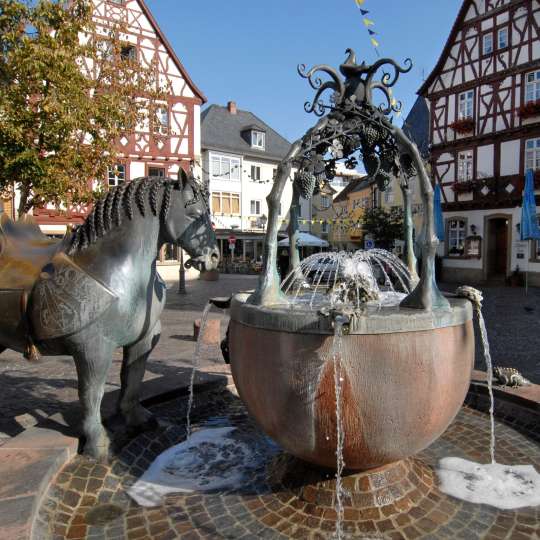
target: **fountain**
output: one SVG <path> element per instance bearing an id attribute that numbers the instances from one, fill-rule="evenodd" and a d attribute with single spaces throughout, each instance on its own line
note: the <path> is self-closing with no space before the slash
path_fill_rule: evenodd
<path id="1" fill-rule="evenodd" d="M 434 258 L 438 242 L 434 230 L 432 186 L 415 145 L 391 121 L 389 114 L 397 109 L 388 92 L 400 74 L 410 70 L 384 58 L 369 66 L 356 63 L 354 52 L 348 49 L 348 59 L 339 67 L 343 78 L 328 65 L 298 69 L 316 91 L 315 99 L 305 107 L 322 118 L 294 145 L 280 166 L 268 200 L 269 216 L 263 272 L 257 290 L 211 301 L 219 307 L 231 306 L 227 346 L 235 388 L 197 393 L 155 406 L 152 411 L 167 421 L 155 433 L 144 433 L 123 448 L 106 470 L 76 459 L 58 477 L 42 504 L 37 531 L 49 539 L 50 524 L 71 512 L 67 534 L 87 533 L 108 537 L 279 538 L 485 538 L 537 538 L 540 509 L 500 510 L 477 494 L 495 477 L 503 479 L 502 497 L 537 505 L 538 485 L 527 483 L 536 473 L 529 463 L 540 467 L 540 450 L 523 432 L 539 438 L 537 418 L 508 426 L 498 421 L 497 431 L 505 442 L 497 450 L 497 457 L 514 468 L 493 463 L 492 428 L 495 420 L 463 404 L 470 382 L 474 356 L 473 306 L 479 310 L 479 302 L 470 289 L 444 296 L 435 283 Z M 299 196 L 310 197 L 318 184 L 332 178 L 338 159 L 353 169 L 360 156 L 369 173 L 384 190 L 392 174 L 399 175 L 404 195 L 405 227 L 405 262 L 382 250 L 317 254 L 300 262 L 297 246 Z M 298 171 L 294 176 L 289 232 L 291 269 L 281 284 L 276 268 L 279 200 L 293 167 Z M 419 277 L 412 242 L 412 217 L 408 181 L 417 175 L 424 203 L 424 225 L 421 233 L 422 263 Z M 490 459 L 493 469 L 478 469 L 470 460 Z M 379 106 L 373 104 L 373 91 L 380 91 L 388 104 Z M 377 71 L 386 65 L 394 71 L 376 80 Z M 74 497 L 74 486 L 83 484 L 81 497 Z M 473 486 L 468 498 L 453 498 Z M 322 100 L 327 90 L 332 92 L 328 103 Z M 320 71 L 330 77 L 326 82 L 317 76 Z"/>
<path id="2" fill-rule="evenodd" d="M 371 66 L 356 63 L 354 51 L 348 50 L 348 58 L 340 67 L 341 75 L 329 66 L 299 67 L 299 72 L 317 92 L 312 103 L 306 103 L 306 110 L 322 117 L 292 148 L 280 166 L 272 191 L 268 197 L 269 217 L 263 275 L 256 292 L 232 298 L 229 337 L 232 373 L 241 398 L 264 431 L 290 453 L 317 466 L 335 468 L 337 440 L 334 374 L 336 363 L 328 360 L 338 316 L 344 319 L 341 349 L 343 445 L 343 458 L 347 469 L 364 471 L 384 466 L 394 466 L 430 445 L 447 428 L 463 403 L 469 384 L 474 354 L 474 341 L 471 304 L 465 299 L 444 297 L 434 281 L 434 256 L 438 244 L 433 225 L 433 189 L 415 145 L 388 117 L 398 109 L 389 93 L 399 76 L 412 68 L 408 59 L 404 69 L 391 60 L 381 59 Z M 404 195 L 408 190 L 408 178 L 418 176 L 424 203 L 424 219 L 421 278 L 417 276 L 410 229 L 411 213 L 409 199 L 405 196 L 406 265 L 384 250 L 329 254 L 325 263 L 317 265 L 317 255 L 300 263 L 296 248 L 298 195 L 309 198 L 318 184 L 333 178 L 337 160 L 344 160 L 347 167 L 354 168 L 358 162 L 360 156 L 369 175 L 377 180 L 379 189 L 384 190 L 393 174 L 401 178 Z M 281 287 L 275 271 L 279 198 L 292 168 L 296 168 L 289 232 L 292 264 L 289 273 Z M 374 105 L 374 91 L 381 91 L 387 105 Z M 377 71 L 386 66 L 393 71 L 376 80 Z M 325 92 L 331 92 L 330 101 L 324 101 Z M 319 74 L 325 74 L 329 80 L 323 82 Z"/>

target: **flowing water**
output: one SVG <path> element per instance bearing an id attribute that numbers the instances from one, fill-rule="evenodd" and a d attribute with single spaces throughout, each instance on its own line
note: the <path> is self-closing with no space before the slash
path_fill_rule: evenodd
<path id="1" fill-rule="evenodd" d="M 481 309 L 481 292 L 469 289 L 467 297 L 473 303 L 478 319 L 487 372 L 487 379 L 490 402 L 489 414 L 490 420 L 490 463 L 482 464 L 456 457 L 445 457 L 438 462 L 437 474 L 440 482 L 439 488 L 442 492 L 472 503 L 489 505 L 501 509 L 507 510 L 540 505 L 540 476 L 532 465 L 506 465 L 495 462 L 495 433 L 493 379 L 493 367 L 485 322 Z"/>
<path id="2" fill-rule="evenodd" d="M 203 311 L 201 317 L 199 331 L 195 349 L 190 379 L 189 390 L 189 395 L 186 414 L 186 436 L 188 439 L 191 435 L 191 412 L 193 404 L 195 374 L 199 365 L 203 338 L 209 314 L 212 304 L 208 302 Z"/>
<path id="3" fill-rule="evenodd" d="M 490 443 L 490 451 L 491 463 L 495 465 L 495 432 L 494 409 L 493 380 L 493 369 L 487 332 L 483 315 L 480 306 L 476 306 L 476 310 L 480 329 L 481 337 L 486 364 L 488 388 L 490 400 L 490 410 L 489 408 L 491 430 Z"/>
<path id="4" fill-rule="evenodd" d="M 288 304 L 291 309 L 297 306 L 312 309 L 328 305 L 332 306 L 345 304 L 358 309 L 367 304 L 379 307 L 399 305 L 404 296 L 410 292 L 413 284 L 410 272 L 401 260 L 391 253 L 381 249 L 361 250 L 354 252 L 337 252 L 317 253 L 301 261 L 300 267 L 291 271 L 282 282 L 281 287 L 287 298 Z"/>
<path id="5" fill-rule="evenodd" d="M 342 346 L 343 325 L 344 321 L 342 317 L 338 316 L 335 320 L 335 329 L 331 352 L 331 358 L 334 364 L 334 384 L 336 403 L 336 473 L 335 496 L 335 504 L 337 517 L 336 521 L 335 538 L 339 540 L 343 537 L 344 503 L 343 505 L 344 490 L 342 480 L 342 475 L 345 465 L 343 454 L 344 441 L 345 435 L 343 427 L 342 411 L 342 400 L 343 380 L 344 382 L 342 359 L 343 359 Z"/>

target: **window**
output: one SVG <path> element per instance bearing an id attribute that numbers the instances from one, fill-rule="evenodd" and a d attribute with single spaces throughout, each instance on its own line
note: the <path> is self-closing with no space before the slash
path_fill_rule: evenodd
<path id="1" fill-rule="evenodd" d="M 458 157 L 458 171 L 457 178 L 459 182 L 469 181 L 473 179 L 473 154 L 472 150 L 466 150 L 468 151 L 459 152 Z"/>
<path id="2" fill-rule="evenodd" d="M 508 29 L 506 28 L 503 28 L 499 29 L 497 34 L 498 38 L 498 49 L 502 49 L 507 47 L 508 45 Z"/>
<path id="3" fill-rule="evenodd" d="M 277 175 L 277 168 L 273 168 L 272 177 L 273 180 L 275 180 Z"/>
<path id="4" fill-rule="evenodd" d="M 282 216 L 282 206 L 281 201 L 279 204 L 278 215 L 281 216 Z"/>
<path id="5" fill-rule="evenodd" d="M 329 229 L 327 221 L 323 221 L 321 225 L 321 231 L 323 234 L 327 234 Z"/>
<path id="6" fill-rule="evenodd" d="M 253 215 L 261 215 L 261 201 L 259 200 L 251 200 L 250 205 L 250 214 Z"/>
<path id="7" fill-rule="evenodd" d="M 459 119 L 467 119 L 473 117 L 474 90 L 470 90 L 459 94 Z"/>
<path id="8" fill-rule="evenodd" d="M 448 256 L 463 256 L 466 233 L 466 219 L 449 219 L 447 222 L 447 238 Z"/>
<path id="9" fill-rule="evenodd" d="M 264 149 L 265 147 L 265 133 L 260 131 L 252 130 L 251 135 L 251 146 L 255 148 Z"/>
<path id="10" fill-rule="evenodd" d="M 179 259 L 179 251 L 178 246 L 179 245 L 175 244 L 168 243 L 164 245 L 163 250 L 163 261 L 172 261 L 177 262 Z"/>
<path id="11" fill-rule="evenodd" d="M 484 55 L 491 54 L 493 51 L 493 36 L 490 32 L 489 34 L 485 34 L 483 37 L 483 53 Z"/>
<path id="12" fill-rule="evenodd" d="M 326 196 L 321 196 L 321 207 L 324 209 L 328 209 L 330 206 L 330 199 Z"/>
<path id="13" fill-rule="evenodd" d="M 169 112 L 167 107 L 160 107 L 156 110 L 154 128 L 154 134 L 167 135 L 169 131 Z"/>
<path id="14" fill-rule="evenodd" d="M 540 137 L 535 139 L 531 139 L 526 141 L 525 148 L 525 169 L 540 170 Z"/>
<path id="15" fill-rule="evenodd" d="M 392 184 L 388 184 L 384 193 L 385 204 L 386 203 L 392 203 L 394 200 L 394 193 Z"/>
<path id="16" fill-rule="evenodd" d="M 125 165 L 121 164 L 117 164 L 113 167 L 108 169 L 108 185 L 112 187 L 117 186 L 124 183 L 126 178 L 126 174 Z"/>
<path id="17" fill-rule="evenodd" d="M 526 75 L 525 96 L 525 101 L 526 103 L 535 101 L 540 100 L 540 71 L 535 71 Z"/>
<path id="18" fill-rule="evenodd" d="M 212 195 L 212 213 L 217 214 L 225 214 L 240 215 L 240 196 L 238 193 L 214 192 Z"/>
<path id="19" fill-rule="evenodd" d="M 226 156 L 212 155 L 211 160 L 211 176 L 216 179 L 235 180 L 240 180 L 240 159 Z"/>
<path id="20" fill-rule="evenodd" d="M 120 57 L 124 60 L 135 61 L 137 56 L 136 52 L 136 47 L 132 45 L 126 44 L 120 48 Z"/>
<path id="21" fill-rule="evenodd" d="M 252 165 L 251 168 L 251 180 L 254 181 L 260 181 L 261 179 L 261 167 Z"/>
<path id="22" fill-rule="evenodd" d="M 164 178 L 165 176 L 165 169 L 162 167 L 156 167 L 150 166 L 148 170 L 148 176 Z"/>
<path id="23" fill-rule="evenodd" d="M 107 0 L 111 3 L 119 5 L 123 5 L 125 2 L 125 0 Z"/>

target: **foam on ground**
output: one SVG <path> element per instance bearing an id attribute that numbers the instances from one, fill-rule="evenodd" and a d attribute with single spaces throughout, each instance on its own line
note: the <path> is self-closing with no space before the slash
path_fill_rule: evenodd
<path id="1" fill-rule="evenodd" d="M 437 470 L 437 474 L 440 482 L 439 489 L 443 492 L 459 499 L 478 504 L 485 504 L 501 509 L 516 509 L 524 507 L 540 505 L 540 476 L 532 465 L 516 465 L 510 466 L 497 463 L 482 464 L 455 457 L 447 457 L 440 460 Z"/>
<path id="2" fill-rule="evenodd" d="M 235 427 L 223 427 L 199 430 L 187 440 L 167 450 L 158 456 L 148 469 L 134 485 L 127 489 L 127 493 L 141 506 L 152 507 L 161 505 L 166 494 L 173 493 L 208 492 L 233 488 L 243 485 L 251 469 L 249 464 L 254 454 L 247 445 L 234 437 Z"/>

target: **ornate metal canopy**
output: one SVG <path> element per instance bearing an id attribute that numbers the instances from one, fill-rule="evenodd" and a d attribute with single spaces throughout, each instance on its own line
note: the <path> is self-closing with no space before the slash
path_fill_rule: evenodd
<path id="1" fill-rule="evenodd" d="M 307 131 L 304 136 L 293 144 L 288 154 L 280 165 L 272 191 L 267 198 L 269 207 L 269 219 L 263 273 L 259 287 L 252 299 L 253 303 L 269 304 L 278 301 L 281 295 L 276 268 L 276 262 L 279 204 L 284 187 L 293 167 L 297 169 L 294 179 L 293 200 L 291 204 L 289 230 L 292 267 L 299 266 L 299 257 L 294 245 L 298 230 L 299 197 L 310 198 L 316 190 L 336 175 L 336 161 L 343 161 L 348 168 L 355 169 L 361 159 L 369 176 L 376 180 L 380 190 L 384 191 L 393 177 L 399 177 L 404 194 L 405 208 L 406 242 L 409 246 L 407 263 L 415 275 L 416 262 L 412 253 L 412 221 L 408 178 L 418 176 L 424 204 L 424 224 L 422 234 L 422 276 L 414 290 L 401 304 L 406 307 L 428 309 L 449 305 L 438 290 L 434 278 L 434 259 L 438 241 L 434 231 L 433 214 L 433 189 L 417 147 L 392 120 L 391 114 L 399 111 L 402 104 L 393 98 L 391 89 L 396 83 L 400 75 L 411 71 L 412 63 L 410 59 L 405 60 L 403 68 L 391 59 L 381 59 L 371 65 L 357 63 L 353 49 L 346 49 L 347 58 L 338 71 L 327 65 L 317 65 L 308 70 L 301 64 L 297 70 L 316 92 L 312 101 L 305 102 L 305 111 L 320 117 L 315 126 Z M 375 95 L 380 95 L 384 101 L 377 106 L 374 102 Z"/>

